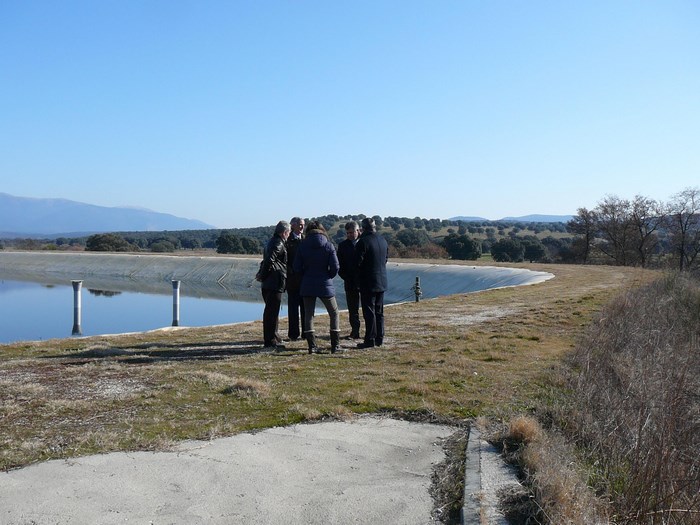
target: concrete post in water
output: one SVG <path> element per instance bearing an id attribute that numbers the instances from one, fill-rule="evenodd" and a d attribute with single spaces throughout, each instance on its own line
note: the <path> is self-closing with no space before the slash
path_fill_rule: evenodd
<path id="1" fill-rule="evenodd" d="M 82 280 L 73 280 L 72 285 L 74 293 L 74 322 L 72 330 L 72 335 L 82 335 L 81 322 L 81 296 Z"/>
<path id="2" fill-rule="evenodd" d="M 179 326 L 180 314 L 180 280 L 172 280 L 173 292 L 173 319 L 172 326 Z"/>
<path id="3" fill-rule="evenodd" d="M 412 288 L 415 294 L 415 302 L 419 302 L 422 293 L 420 285 L 420 277 L 416 275 L 416 280 L 415 284 Z"/>

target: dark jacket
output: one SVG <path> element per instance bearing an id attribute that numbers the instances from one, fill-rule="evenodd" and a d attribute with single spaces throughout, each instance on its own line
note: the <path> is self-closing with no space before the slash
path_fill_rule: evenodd
<path id="1" fill-rule="evenodd" d="M 338 273 L 345 283 L 345 286 L 350 289 L 357 289 L 357 273 L 355 251 L 355 247 L 356 243 L 349 239 L 347 239 L 338 244 L 337 254 L 339 262 L 339 271 Z"/>
<path id="2" fill-rule="evenodd" d="M 294 238 L 294 233 L 291 233 L 287 240 L 286 245 L 288 258 L 287 269 L 287 291 L 291 293 L 298 293 L 300 288 L 301 280 L 301 275 L 294 271 L 293 266 L 297 250 L 303 239 L 303 235 L 299 238 Z"/>
<path id="3" fill-rule="evenodd" d="M 386 266 L 388 259 L 388 245 L 383 236 L 371 231 L 366 231 L 361 234 L 355 247 L 355 252 L 358 283 L 361 291 L 370 292 L 385 292 L 388 286 L 387 279 Z"/>
<path id="4" fill-rule="evenodd" d="M 338 274 L 339 264 L 335 248 L 325 233 L 319 230 L 309 230 L 305 238 L 298 247 L 293 266 L 295 271 L 302 274 L 300 296 L 319 297 L 335 297 L 335 290 L 332 279 Z"/>
<path id="5" fill-rule="evenodd" d="M 268 242 L 264 251 L 263 268 L 263 272 L 266 276 L 261 285 L 261 289 L 274 290 L 278 292 L 285 292 L 287 273 L 287 252 L 285 244 L 281 237 L 274 235 Z"/>

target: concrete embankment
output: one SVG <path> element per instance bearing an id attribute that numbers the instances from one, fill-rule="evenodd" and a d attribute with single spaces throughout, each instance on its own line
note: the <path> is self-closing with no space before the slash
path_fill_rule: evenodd
<path id="1" fill-rule="evenodd" d="M 128 254 L 31 252 L 0 252 L 0 278 L 7 280 L 34 281 L 49 284 L 68 283 L 72 280 L 82 280 L 86 287 L 109 290 L 169 293 L 171 280 L 182 280 L 182 293 L 186 295 L 247 301 L 260 301 L 259 284 L 253 279 L 260 259 L 229 256 L 179 256 Z M 552 274 L 512 268 L 458 265 L 401 263 L 392 261 L 388 265 L 389 288 L 385 297 L 386 304 L 415 300 L 414 287 L 418 276 L 423 299 L 501 287 L 532 284 L 552 278 Z M 342 281 L 336 277 L 336 290 L 340 301 L 344 302 Z"/>

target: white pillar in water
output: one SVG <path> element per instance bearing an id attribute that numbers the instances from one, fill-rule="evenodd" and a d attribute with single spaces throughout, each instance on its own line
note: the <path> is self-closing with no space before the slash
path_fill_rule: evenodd
<path id="1" fill-rule="evenodd" d="M 82 280 L 73 280 L 72 285 L 74 293 L 74 310 L 72 335 L 82 335 L 81 322 L 81 296 Z"/>
<path id="2" fill-rule="evenodd" d="M 180 280 L 172 280 L 173 292 L 173 319 L 172 326 L 179 326 L 180 314 Z"/>

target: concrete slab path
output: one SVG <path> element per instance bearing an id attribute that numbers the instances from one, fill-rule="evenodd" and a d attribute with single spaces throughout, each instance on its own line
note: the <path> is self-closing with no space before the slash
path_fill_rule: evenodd
<path id="1" fill-rule="evenodd" d="M 174 451 L 117 453 L 50 461 L 0 474 L 0 523 L 5 525 L 122 524 L 304 524 L 394 524 L 419 525 L 432 523 L 433 500 L 429 492 L 433 467 L 445 458 L 441 442 L 457 430 L 453 427 L 374 417 L 367 417 L 345 422 L 328 422 L 269 429 L 206 442 L 183 442 Z"/>

